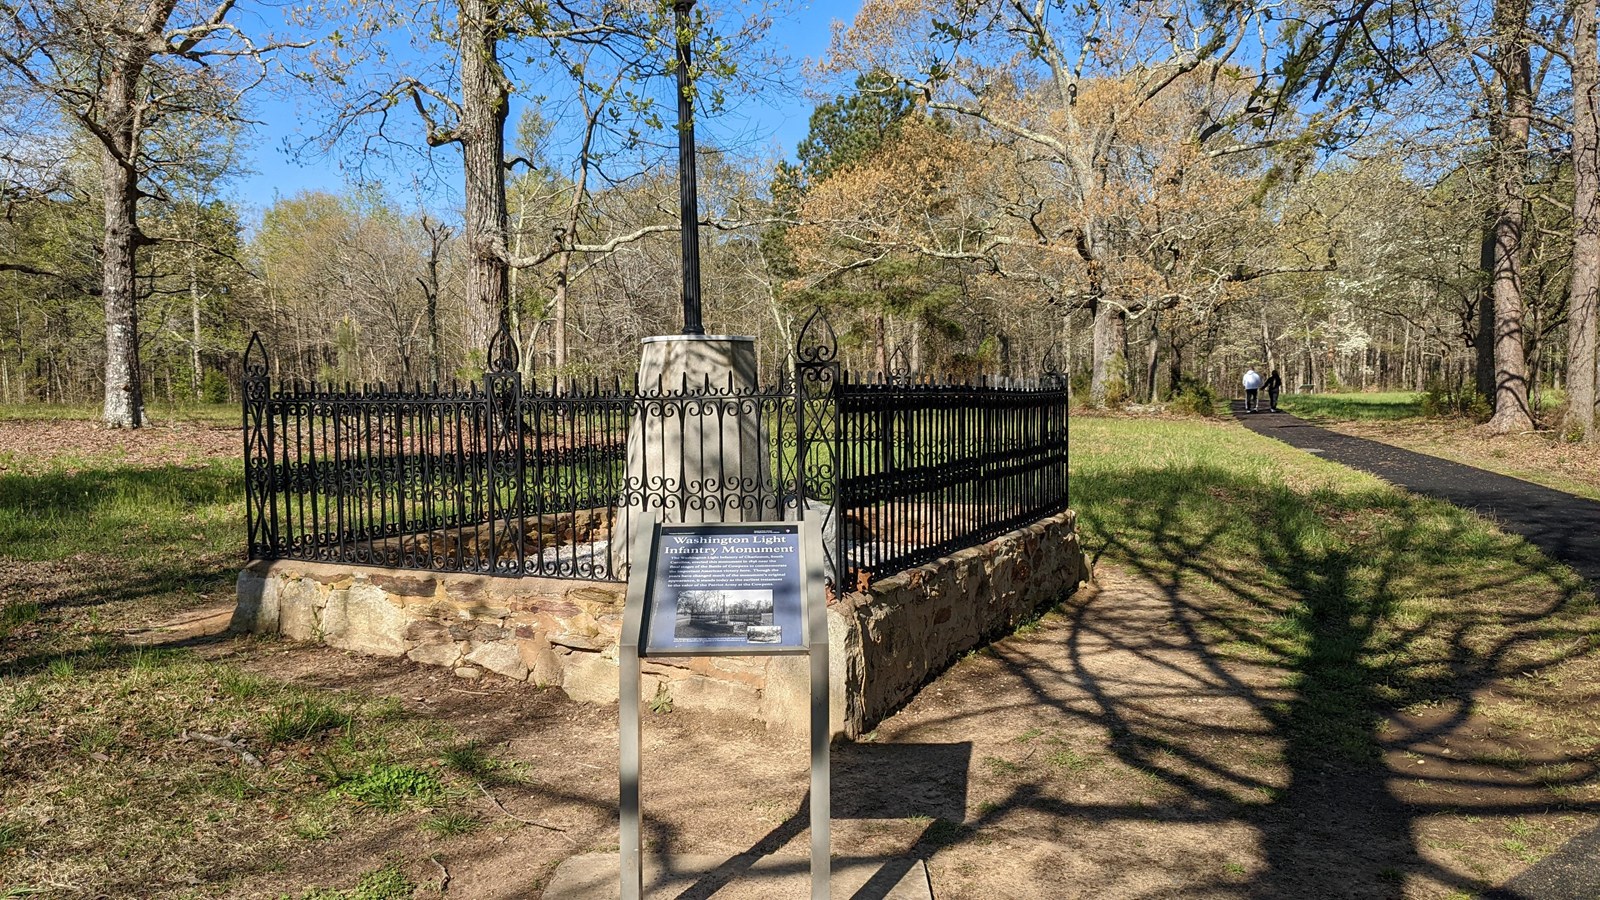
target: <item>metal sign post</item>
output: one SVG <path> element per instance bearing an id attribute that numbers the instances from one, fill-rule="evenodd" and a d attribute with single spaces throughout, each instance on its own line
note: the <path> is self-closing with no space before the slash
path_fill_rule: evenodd
<path id="1" fill-rule="evenodd" d="M 809 802 L 810 808 L 812 900 L 829 900 L 831 880 L 831 744 L 829 664 L 829 639 L 827 626 L 824 560 L 820 521 L 813 518 L 802 520 L 802 575 L 807 608 L 811 714 L 810 729 L 811 781 Z"/>
<path id="2" fill-rule="evenodd" d="M 641 657 L 653 656 L 746 655 L 808 655 L 810 659 L 811 841 L 811 898 L 825 900 L 830 897 L 830 750 L 828 640 L 821 525 L 819 521 L 663 525 L 657 522 L 638 530 L 632 550 L 632 565 L 619 650 L 620 812 L 621 900 L 643 900 L 644 863 L 641 845 L 640 773 L 641 769 Z"/>

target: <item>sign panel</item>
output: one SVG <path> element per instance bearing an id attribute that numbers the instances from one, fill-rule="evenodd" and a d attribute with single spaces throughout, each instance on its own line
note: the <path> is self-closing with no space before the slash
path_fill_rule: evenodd
<path id="1" fill-rule="evenodd" d="M 820 522 L 808 520 L 797 523 L 775 522 L 674 525 L 651 522 L 633 535 L 631 572 L 619 650 L 619 847 L 621 900 L 643 900 L 644 868 L 640 798 L 642 656 L 742 654 L 753 655 L 808 654 L 810 665 L 810 731 L 811 775 L 810 808 L 812 900 L 828 900 L 830 889 L 830 746 L 828 645 Z"/>
<path id="2" fill-rule="evenodd" d="M 801 538 L 798 524 L 771 523 L 749 524 L 734 523 L 710 525 L 661 525 L 657 534 L 650 583 L 645 599 L 644 633 L 640 645 L 641 656 L 735 653 L 768 653 L 802 650 L 806 645 L 806 622 L 801 560 Z"/>

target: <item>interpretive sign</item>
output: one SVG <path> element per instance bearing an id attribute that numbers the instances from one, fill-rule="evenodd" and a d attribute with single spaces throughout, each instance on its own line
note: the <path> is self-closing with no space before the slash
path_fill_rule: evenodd
<path id="1" fill-rule="evenodd" d="M 640 528 L 631 549 L 632 566 L 619 651 L 620 815 L 621 900 L 641 900 L 643 893 L 640 793 L 641 747 L 641 657 L 731 654 L 807 654 L 810 662 L 811 836 L 812 899 L 828 900 L 830 884 L 830 821 L 828 648 L 820 525 L 816 521 L 762 522 L 662 525 Z"/>
<path id="2" fill-rule="evenodd" d="M 799 525 L 741 523 L 697 526 L 661 525 L 653 565 L 655 570 L 645 598 L 647 608 L 640 648 L 641 656 L 740 653 L 766 654 L 786 650 L 803 652 L 806 645 Z"/>

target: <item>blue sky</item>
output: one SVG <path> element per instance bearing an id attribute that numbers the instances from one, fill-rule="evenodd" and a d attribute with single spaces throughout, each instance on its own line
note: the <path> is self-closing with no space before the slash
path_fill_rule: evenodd
<path id="1" fill-rule="evenodd" d="M 243 142 L 242 160 L 251 173 L 235 179 L 227 193 L 244 208 L 246 221 L 253 219 L 279 196 L 288 197 L 304 190 L 342 190 L 347 182 L 336 158 L 296 159 L 285 145 L 297 143 L 316 129 L 318 111 L 306 98 L 261 96 L 257 97 L 251 117 L 262 123 L 252 127 Z M 756 98 L 748 98 L 713 121 L 696 122 L 704 144 L 736 140 L 754 152 L 770 146 L 773 152 L 792 157 L 796 143 L 806 135 L 812 102 L 796 92 L 771 92 Z M 827 49 L 833 21 L 852 19 L 860 0 L 802 0 L 793 16 L 773 27 L 771 43 L 795 60 L 794 84 L 800 84 L 798 67 L 805 58 L 818 58 Z M 414 197 L 416 180 L 411 170 L 395 167 L 382 176 L 389 194 L 402 204 Z M 459 169 L 446 164 L 446 204 L 459 194 Z M 700 0 L 704 6 L 729 0 Z M 517 110 L 513 108 L 511 130 L 515 129 Z"/>

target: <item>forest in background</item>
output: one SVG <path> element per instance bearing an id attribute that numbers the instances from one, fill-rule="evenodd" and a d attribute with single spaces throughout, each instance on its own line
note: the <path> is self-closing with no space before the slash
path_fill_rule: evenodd
<path id="1" fill-rule="evenodd" d="M 817 94 L 809 135 L 786 162 L 727 145 L 699 153 L 706 330 L 758 335 L 763 369 L 776 372 L 811 308 L 827 309 L 850 368 L 1019 376 L 1064 370 L 1086 404 L 1113 405 L 1207 390 L 1231 393 L 1245 365 L 1281 370 L 1290 389 L 1433 388 L 1503 431 L 1532 427 L 1539 394 L 1557 389 L 1571 401 L 1556 423 L 1575 437 L 1594 434 L 1597 256 L 1594 3 L 1222 2 L 939 2 L 867 0 L 821 61 L 782 60 L 769 48 L 780 5 L 694 8 L 696 115 L 713 117 L 741 99 L 804 84 Z M 385 384 L 477 378 L 496 321 L 509 320 L 523 372 L 541 381 L 630 376 L 640 337 L 679 330 L 677 176 L 671 145 L 672 7 L 658 3 L 533 4 L 492 1 L 308 6 L 290 36 L 248 35 L 234 7 L 152 0 L 11 1 L 1 31 L 0 403 L 105 402 L 108 423 L 138 425 L 132 404 L 233 398 L 249 333 L 261 331 L 277 378 Z M 293 193 L 250 217 L 226 199 L 255 96 L 269 90 L 298 95 L 321 115 L 307 159 L 344 160 L 358 177 L 343 193 Z M 437 193 L 360 176 L 376 161 L 415 163 L 460 199 L 437 209 Z"/>

